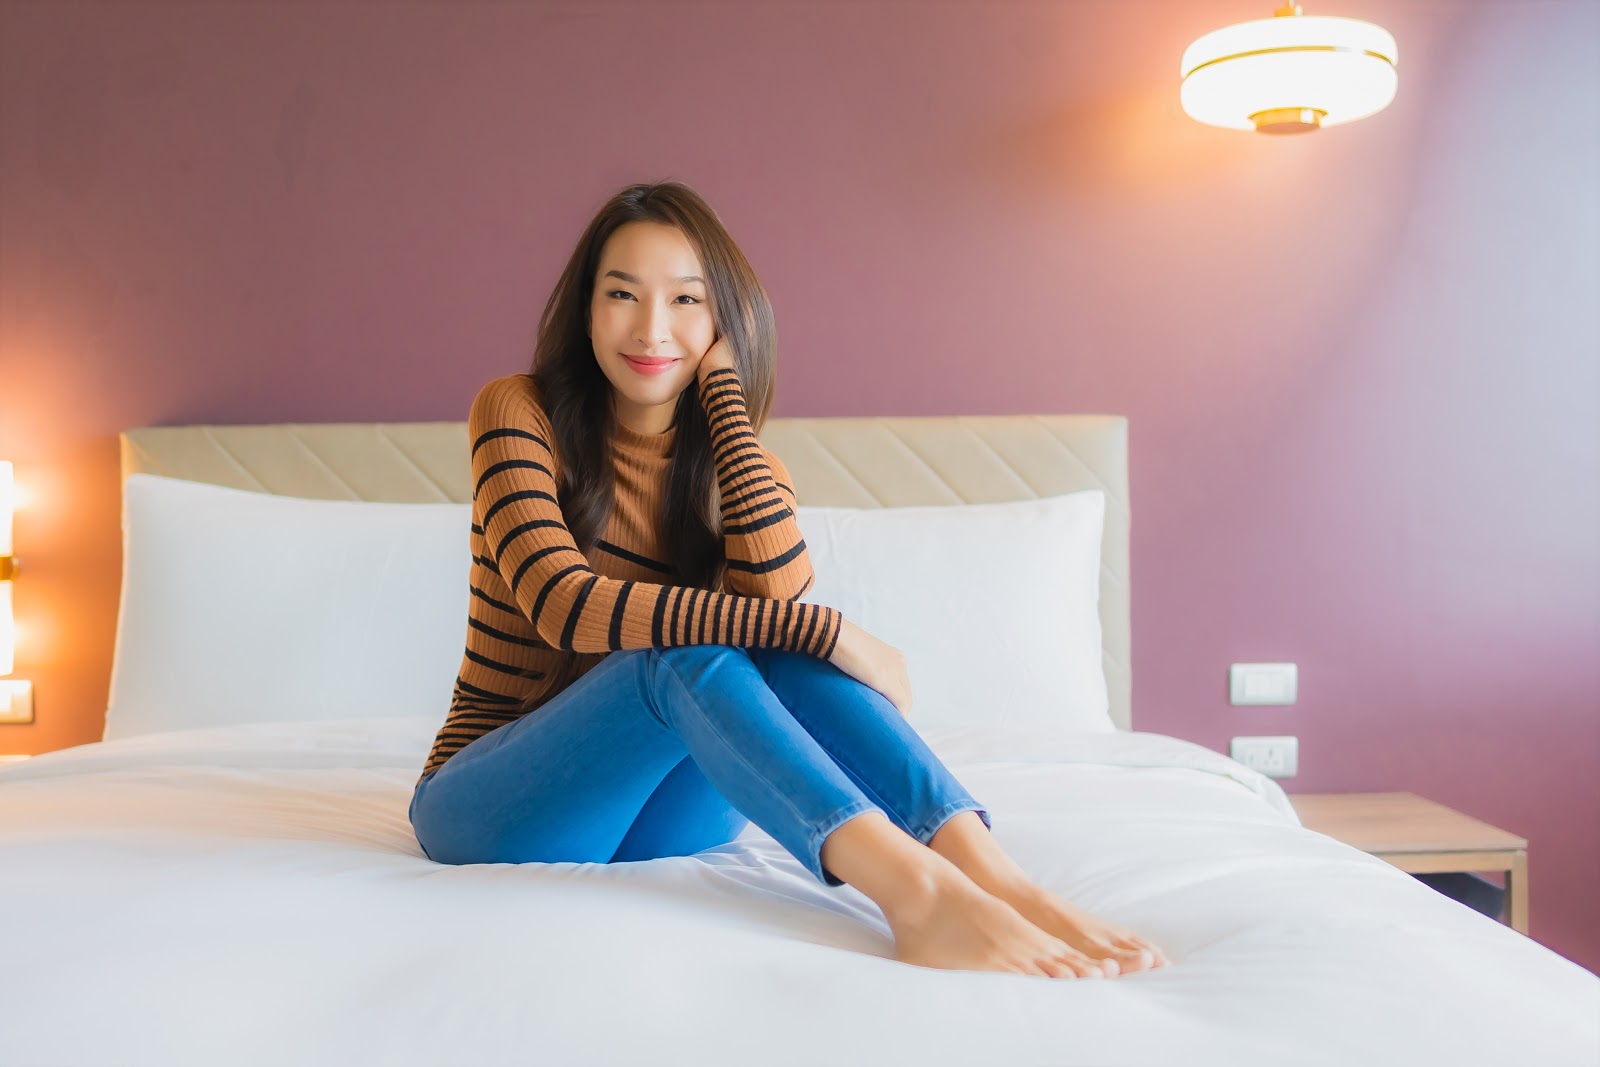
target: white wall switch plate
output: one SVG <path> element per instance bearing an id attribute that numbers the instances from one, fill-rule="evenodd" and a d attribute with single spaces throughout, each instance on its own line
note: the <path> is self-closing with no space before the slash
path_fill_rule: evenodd
<path id="1" fill-rule="evenodd" d="M 1298 762 L 1298 740 L 1296 736 L 1248 736 L 1231 738 L 1230 758 L 1268 777 L 1277 778 L 1293 777 L 1297 774 Z"/>
<path id="2" fill-rule="evenodd" d="M 29 681 L 0 679 L 0 724 L 25 724 L 34 722 L 32 694 L 33 683 Z"/>
<path id="3" fill-rule="evenodd" d="M 1234 705 L 1293 705 L 1297 698 L 1297 665 L 1293 663 L 1235 663 L 1230 666 L 1230 703 Z"/>

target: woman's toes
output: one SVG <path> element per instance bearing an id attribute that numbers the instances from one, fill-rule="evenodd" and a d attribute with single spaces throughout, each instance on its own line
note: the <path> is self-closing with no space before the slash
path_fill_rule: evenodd
<path id="1" fill-rule="evenodd" d="M 1153 969 L 1166 963 L 1164 955 L 1156 948 L 1140 938 L 1132 935 L 1116 938 L 1117 950 L 1123 957 L 1125 970 L 1135 967 L 1139 969 Z"/>
<path id="2" fill-rule="evenodd" d="M 1077 978 L 1077 972 L 1063 961 L 1057 958 L 1047 958 L 1040 961 L 1040 965 L 1051 978 Z"/>
<path id="3" fill-rule="evenodd" d="M 1155 965 L 1154 953 L 1141 947 L 1123 944 L 1119 944 L 1113 951 L 1119 965 L 1124 973 L 1142 970 L 1152 969 Z"/>
<path id="4" fill-rule="evenodd" d="M 1105 971 L 1098 960 L 1093 959 L 1082 953 L 1075 950 L 1069 950 L 1057 958 L 1063 961 L 1074 970 L 1079 977 L 1093 978 L 1105 976 Z"/>
<path id="5" fill-rule="evenodd" d="M 1130 950 L 1121 956 L 1121 963 L 1125 972 L 1141 971 L 1153 969 L 1156 965 L 1153 955 L 1143 950 Z"/>
<path id="6" fill-rule="evenodd" d="M 1118 945 L 1104 941 L 1090 940 L 1084 951 L 1091 961 L 1112 976 L 1129 970 L 1131 961 L 1130 954 Z"/>
<path id="7" fill-rule="evenodd" d="M 1150 954 L 1154 961 L 1153 966 L 1159 967 L 1168 965 L 1170 961 L 1162 949 L 1143 941 L 1138 942 L 1139 947 Z"/>
<path id="8" fill-rule="evenodd" d="M 1086 953 L 1111 975 L 1124 974 L 1155 968 L 1156 964 L 1156 953 L 1149 948 L 1127 937 L 1116 936 L 1104 941 L 1090 941 Z"/>
<path id="9" fill-rule="evenodd" d="M 1147 954 L 1151 961 L 1149 965 L 1151 969 L 1167 966 L 1170 962 L 1167 956 L 1160 949 L 1150 945 L 1146 944 L 1141 946 L 1143 952 Z"/>

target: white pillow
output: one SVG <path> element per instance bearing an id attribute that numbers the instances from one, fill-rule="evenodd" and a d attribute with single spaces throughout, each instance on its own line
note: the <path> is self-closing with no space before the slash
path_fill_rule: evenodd
<path id="1" fill-rule="evenodd" d="M 449 705 L 467 634 L 470 505 L 312 500 L 134 472 L 124 483 L 124 571 L 104 740 L 162 731 L 255 722 L 414 715 L 442 718 Z M 911 721 L 920 731 L 992 724 L 1114 732 L 1101 660 L 1098 584 L 1105 498 L 1099 489 L 1055 497 L 991 504 L 867 509 L 800 507 L 797 514 L 818 578 L 802 600 L 837 607 L 854 623 L 905 653 L 914 693 Z"/>
<path id="2" fill-rule="evenodd" d="M 444 716 L 448 710 L 467 632 L 470 565 L 470 504 L 409 504 L 293 498 L 135 472 L 124 480 L 124 571 L 104 740 L 163 731 L 257 722 L 410 715 Z"/>
<path id="3" fill-rule="evenodd" d="M 801 601 L 837 607 L 848 620 L 905 654 L 913 701 L 908 720 L 922 735 L 948 727 L 998 726 L 1115 733 L 1102 661 L 1102 635 L 1098 604 L 1105 498 L 1102 489 L 1089 489 L 1052 497 L 996 503 L 858 509 L 800 506 L 796 514 L 817 578 Z"/>

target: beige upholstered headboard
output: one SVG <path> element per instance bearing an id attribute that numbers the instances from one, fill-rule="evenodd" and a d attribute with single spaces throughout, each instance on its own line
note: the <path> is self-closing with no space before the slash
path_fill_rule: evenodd
<path id="1" fill-rule="evenodd" d="M 1131 729 L 1129 530 L 1127 419 L 1122 415 L 1048 415 L 769 418 L 760 435 L 763 444 L 782 459 L 795 481 L 799 503 L 810 506 L 881 507 L 993 502 L 1055 495 L 1098 487 L 1106 492 L 1106 518 L 1100 574 L 1104 660 L 1112 719 L 1120 729 Z M 469 502 L 471 485 L 467 431 L 464 422 L 346 423 L 162 427 L 130 430 L 121 435 L 122 473 L 145 472 L 282 495 L 402 502 Z"/>

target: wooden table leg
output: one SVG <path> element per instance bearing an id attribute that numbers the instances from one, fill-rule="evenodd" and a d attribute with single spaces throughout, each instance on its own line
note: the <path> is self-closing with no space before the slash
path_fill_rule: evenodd
<path id="1" fill-rule="evenodd" d="M 1505 876 L 1508 918 L 1510 927 L 1524 935 L 1528 935 L 1528 871 L 1526 850 L 1516 850 L 1512 856 L 1512 866 L 1507 871 Z"/>

